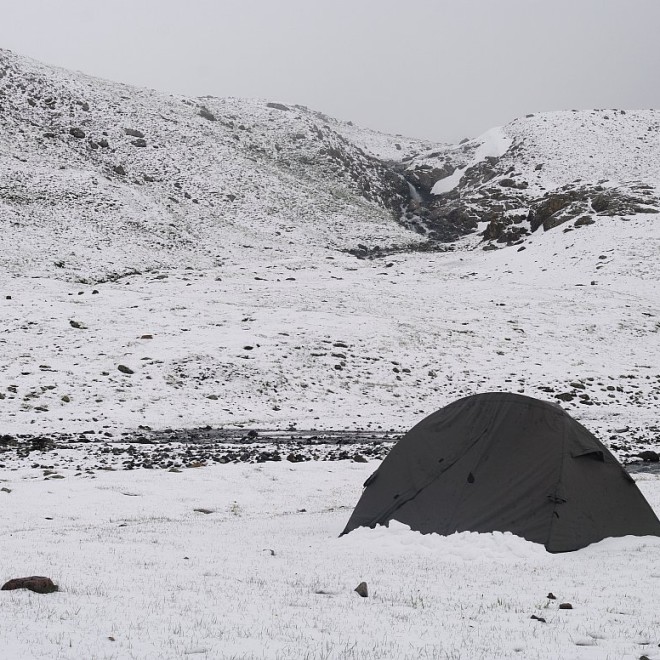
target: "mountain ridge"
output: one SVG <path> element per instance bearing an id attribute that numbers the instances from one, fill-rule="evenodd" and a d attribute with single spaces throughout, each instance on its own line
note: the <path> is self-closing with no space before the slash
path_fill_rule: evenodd
<path id="1" fill-rule="evenodd" d="M 302 106 L 247 99 L 175 96 L 107 81 L 46 65 L 0 50 L 0 211 L 7 223 L 0 245 L 4 267 L 95 282 L 143 269 L 177 266 L 181 261 L 207 268 L 227 257 L 227 246 L 254 245 L 257 251 L 276 250 L 286 253 L 291 242 L 321 250 L 341 250 L 366 258 L 406 250 L 445 250 L 478 244 L 487 249 L 524 243 L 536 230 L 585 228 L 600 218 L 660 212 L 660 113 L 656 111 L 570 111 L 529 115 L 457 145 L 437 144 L 363 129 Z M 108 246 L 116 246 L 111 264 L 104 260 Z"/>
<path id="2" fill-rule="evenodd" d="M 23 234 L 31 234 L 39 249 L 34 258 L 46 273 L 57 263 L 71 264 L 72 274 L 87 267 L 96 247 L 114 242 L 135 255 L 122 266 L 126 272 L 149 259 L 147 252 L 184 251 L 169 263 L 185 258 L 200 261 L 187 246 L 230 240 L 237 244 L 253 241 L 281 250 L 293 239 L 322 248 L 350 249 L 369 236 L 373 242 L 387 245 L 421 240 L 392 220 L 407 202 L 409 191 L 404 179 L 345 138 L 315 113 L 302 108 L 253 100 L 173 97 L 47 67 L 4 52 L 0 53 L 0 119 L 2 123 L 0 197 L 4 217 Z M 71 255 L 69 247 L 78 237 L 91 245 L 80 255 Z M 202 248 L 201 263 L 212 264 L 216 255 Z M 48 241 L 37 241 L 38 230 L 48 234 Z M 130 241 L 123 241 L 122 231 L 130 233 Z"/>

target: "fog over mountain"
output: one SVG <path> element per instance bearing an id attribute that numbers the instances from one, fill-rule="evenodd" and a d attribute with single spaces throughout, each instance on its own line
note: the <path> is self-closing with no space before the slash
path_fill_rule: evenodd
<path id="1" fill-rule="evenodd" d="M 182 3 L 178 0 L 111 0 L 93 5 L 83 0 L 62 0 L 54 4 L 39 0 L 4 3 L 0 25 L 0 45 L 27 56 L 75 70 L 144 87 L 193 96 L 211 95 L 262 98 L 317 108 L 330 115 L 387 132 L 451 142 L 475 136 L 531 112 L 599 108 L 634 109 L 660 107 L 660 89 L 654 84 L 660 53 L 655 27 L 660 23 L 660 5 L 654 0 L 556 0 L 551 3 L 537 0 L 512 0 L 459 2 L 420 0 L 404 3 L 387 0 L 312 2 L 304 0 L 259 0 Z"/>

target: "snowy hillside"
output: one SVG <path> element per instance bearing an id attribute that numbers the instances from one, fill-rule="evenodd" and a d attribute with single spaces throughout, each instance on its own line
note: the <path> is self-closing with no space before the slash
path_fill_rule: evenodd
<path id="1" fill-rule="evenodd" d="M 395 222 L 410 194 L 405 180 L 342 136 L 335 128 L 360 131 L 303 108 L 252 100 L 174 97 L 48 67 L 0 50 L 0 213 L 4 224 L 0 240 L 0 264 L 11 272 L 53 273 L 81 280 L 100 279 L 134 270 L 187 263 L 196 267 L 216 265 L 235 248 L 249 243 L 259 250 L 287 251 L 291 242 L 317 248 L 353 249 L 367 237 L 370 245 L 385 246 L 418 242 L 418 237 Z M 382 135 L 365 130 L 365 143 L 383 143 Z"/>
<path id="2" fill-rule="evenodd" d="M 415 183 L 427 202 L 407 216 L 441 237 L 484 228 L 480 223 L 487 222 L 486 238 L 509 244 L 522 242 L 530 233 L 539 229 L 546 230 L 562 225 L 567 229 L 603 222 L 614 216 L 628 217 L 641 213 L 658 214 L 660 207 L 660 111 L 593 110 L 543 113 L 519 119 L 460 145 L 434 151 L 406 160 L 406 176 Z"/>
<path id="3" fill-rule="evenodd" d="M 83 432 L 110 438 L 141 425 L 153 428 L 207 426 L 406 429 L 428 413 L 466 393 L 503 389 L 558 401 L 626 455 L 636 443 L 657 443 L 660 390 L 660 224 L 657 212 L 659 116 L 657 112 L 565 112 L 526 117 L 455 148 L 384 136 L 303 108 L 259 101 L 177 98 L 55 69 L 0 51 L 0 317 L 0 401 L 6 433 Z M 554 231 L 536 230 L 520 246 L 497 251 L 474 249 L 492 244 L 466 231 L 487 230 L 492 241 L 516 242 L 545 212 L 542 227 L 573 217 Z M 422 252 L 419 243 L 436 230 L 455 242 L 450 252 Z M 404 207 L 419 228 L 416 234 L 396 221 Z M 399 250 L 381 258 L 355 258 L 381 254 L 395 244 Z"/>

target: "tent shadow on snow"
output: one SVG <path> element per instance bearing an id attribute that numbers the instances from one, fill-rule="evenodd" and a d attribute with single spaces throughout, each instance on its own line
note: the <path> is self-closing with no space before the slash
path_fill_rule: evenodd
<path id="1" fill-rule="evenodd" d="M 608 537 L 660 535 L 660 522 L 632 479 L 606 447 L 584 427 L 555 405 L 528 397 L 509 393 L 486 393 L 463 398 L 428 416 L 402 438 L 375 472 L 367 479 L 363 493 L 342 534 L 362 526 L 372 527 L 397 520 L 420 532 L 446 535 L 463 531 L 484 532 L 509 531 L 530 541 L 543 544 L 549 552 L 573 551 Z"/>

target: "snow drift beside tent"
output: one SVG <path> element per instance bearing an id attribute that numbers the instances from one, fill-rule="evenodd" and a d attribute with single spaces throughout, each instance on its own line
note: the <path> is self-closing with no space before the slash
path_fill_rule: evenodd
<path id="1" fill-rule="evenodd" d="M 595 436 L 558 407 L 529 397 L 504 393 L 489 393 L 463 398 L 427 417 L 402 438 L 379 468 L 365 483 L 365 489 L 343 533 L 361 526 L 373 526 L 397 520 L 420 532 L 447 534 L 464 531 L 484 532 L 507 531 L 544 545 L 550 553 L 575 550 L 608 537 L 660 535 L 660 522 L 632 480 L 615 458 Z"/>

